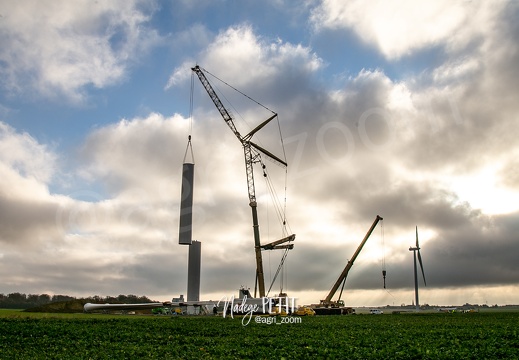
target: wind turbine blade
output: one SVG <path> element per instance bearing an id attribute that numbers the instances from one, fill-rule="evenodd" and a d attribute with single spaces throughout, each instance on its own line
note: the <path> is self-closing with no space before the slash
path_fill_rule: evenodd
<path id="1" fill-rule="evenodd" d="M 421 257 L 420 250 L 417 250 L 417 253 L 420 266 L 424 281 L 424 285 L 426 286 L 426 282 L 425 277 L 423 266 L 422 259 Z"/>
<path id="2" fill-rule="evenodd" d="M 417 225 L 416 228 L 416 248 L 419 248 L 418 234 Z"/>

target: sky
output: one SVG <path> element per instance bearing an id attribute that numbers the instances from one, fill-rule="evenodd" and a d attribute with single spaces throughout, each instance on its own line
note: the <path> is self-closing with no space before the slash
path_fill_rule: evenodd
<path id="1" fill-rule="evenodd" d="M 519 304 L 519 149 L 518 134 L 519 94 L 519 2 L 512 0 L 484 1 L 470 0 L 442 1 L 241 0 L 142 0 L 0 1 L 0 293 L 61 294 L 76 296 L 134 294 L 165 302 L 187 292 L 187 247 L 178 244 L 182 172 L 188 138 L 191 134 L 195 166 L 193 238 L 202 242 L 201 298 L 208 301 L 237 294 L 239 286 L 254 288 L 255 262 L 251 214 L 242 149 L 190 68 L 197 64 L 208 71 L 207 77 L 235 118 L 236 125 L 244 134 L 275 112 L 279 116 L 254 136 L 254 140 L 289 163 L 286 169 L 265 159 L 266 170 L 277 195 L 272 197 L 259 165 L 254 169 L 262 244 L 282 238 L 286 231 L 296 234 L 294 247 L 287 256 L 281 282 L 273 284 L 271 296 L 282 290 L 304 305 L 324 299 L 378 214 L 384 218 L 370 237 L 348 276 L 342 297 L 350 306 L 409 305 L 414 301 L 413 254 L 417 226 L 427 287 L 420 278 L 420 304 Z M 283 252 L 263 251 L 265 282 L 270 284 Z M 276 203 L 284 210 L 285 226 L 276 219 Z M 388 271 L 384 290 L 381 270 Z"/>

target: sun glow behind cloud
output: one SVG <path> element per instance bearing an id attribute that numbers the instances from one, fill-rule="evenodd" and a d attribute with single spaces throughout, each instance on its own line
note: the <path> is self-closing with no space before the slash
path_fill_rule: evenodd
<path id="1" fill-rule="evenodd" d="M 495 164 L 486 167 L 475 172 L 464 176 L 457 176 L 446 179 L 453 191 L 459 196 L 460 200 L 467 201 L 474 208 L 479 209 L 486 214 L 504 214 L 519 211 L 519 193 L 513 190 L 502 186 L 498 175 L 501 165 Z"/>

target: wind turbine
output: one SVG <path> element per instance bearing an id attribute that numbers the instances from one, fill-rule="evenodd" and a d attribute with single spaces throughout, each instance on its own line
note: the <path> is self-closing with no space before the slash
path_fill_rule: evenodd
<path id="1" fill-rule="evenodd" d="M 418 259 L 420 266 L 424 282 L 424 286 L 426 286 L 426 282 L 420 250 L 418 238 L 418 231 L 416 226 L 416 245 L 415 247 L 411 247 L 410 246 L 409 251 L 413 251 L 414 255 L 414 272 L 415 294 L 415 298 L 416 310 L 419 311 L 420 309 L 419 303 L 418 284 L 417 261 L 417 256 L 418 254 Z"/>

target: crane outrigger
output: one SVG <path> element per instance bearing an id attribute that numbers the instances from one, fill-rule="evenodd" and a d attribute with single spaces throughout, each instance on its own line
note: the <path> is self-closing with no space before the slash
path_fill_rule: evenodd
<path id="1" fill-rule="evenodd" d="M 293 248 L 293 244 L 289 243 L 295 239 L 295 235 L 293 234 L 276 241 L 262 245 L 260 240 L 260 236 L 255 189 L 253 165 L 261 161 L 261 155 L 264 155 L 287 168 L 287 162 L 250 140 L 260 130 L 278 115 L 274 111 L 272 116 L 262 122 L 246 135 L 241 135 L 237 129 L 233 118 L 231 114 L 225 107 L 210 83 L 204 73 L 205 70 L 196 65 L 192 70 L 198 77 L 201 83 L 226 123 L 242 145 L 244 152 L 248 191 L 249 205 L 252 211 L 252 216 L 256 264 L 256 282 L 259 289 L 259 297 L 265 297 L 265 286 L 262 257 L 261 253 L 262 249 L 268 250 L 277 249 L 284 249 L 288 250 Z"/>

